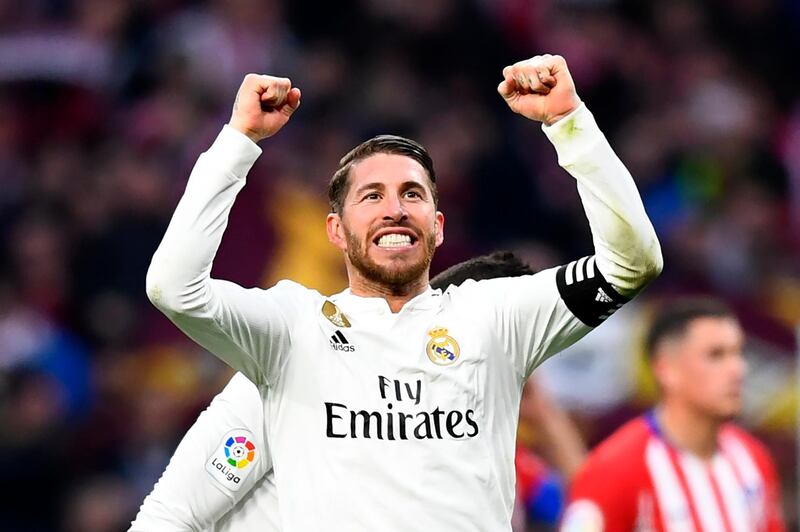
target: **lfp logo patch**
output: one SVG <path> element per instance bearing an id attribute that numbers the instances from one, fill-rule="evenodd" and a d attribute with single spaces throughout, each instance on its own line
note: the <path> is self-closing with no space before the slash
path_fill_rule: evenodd
<path id="1" fill-rule="evenodd" d="M 253 443 L 248 440 L 246 436 L 232 436 L 226 441 L 224 450 L 227 461 L 230 465 L 240 469 L 245 467 L 250 463 L 254 461 L 255 455 L 255 447 Z"/>
<path id="2" fill-rule="evenodd" d="M 257 458 L 257 451 L 252 432 L 245 429 L 236 429 L 225 434 L 220 444 L 206 462 L 206 471 L 221 485 L 231 491 L 238 491 L 246 479 L 254 469 L 253 464 Z"/>

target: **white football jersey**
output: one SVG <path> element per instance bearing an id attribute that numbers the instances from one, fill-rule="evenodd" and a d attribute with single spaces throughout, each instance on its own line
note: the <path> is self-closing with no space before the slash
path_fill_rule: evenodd
<path id="1" fill-rule="evenodd" d="M 242 374 L 236 374 L 191 427 L 178 446 L 165 471 L 150 494 L 146 497 L 130 529 L 134 532 L 204 530 L 218 532 L 260 530 L 267 532 L 277 532 L 279 516 L 277 493 L 272 473 L 272 461 L 265 436 L 264 399 L 258 388 Z"/>
<path id="2" fill-rule="evenodd" d="M 556 350 L 578 339 L 589 329 L 566 308 L 556 289 L 555 269 L 532 276 L 465 283 L 444 292 L 429 290 L 413 299 L 394 315 L 383 298 L 362 298 L 344 292 L 329 299 L 288 281 L 254 296 L 282 308 L 281 318 L 253 324 L 272 338 L 282 337 L 285 347 L 263 359 L 272 372 L 251 377 L 268 379 L 274 391 L 267 396 L 268 422 L 285 531 L 318 530 L 323 522 L 326 530 L 417 530 L 462 531 L 510 530 L 515 485 L 514 454 L 518 409 L 522 384 L 535 366 Z"/>
<path id="3" fill-rule="evenodd" d="M 616 289 L 630 296 L 660 269 L 660 250 L 631 178 L 598 129 L 584 105 L 545 131 L 558 150 L 559 163 L 575 177 L 594 236 L 596 255 L 530 276 L 464 283 L 443 293 L 429 289 L 408 302 L 398 313 L 392 313 L 384 299 L 359 297 L 346 291 L 330 298 L 286 280 L 267 290 L 243 288 L 233 283 L 210 278 L 211 266 L 235 198 L 260 149 L 242 134 L 227 126 L 210 149 L 200 157 L 148 273 L 147 288 L 149 299 L 188 335 L 269 392 L 262 395 L 280 502 L 281 529 L 286 532 L 331 531 L 509 531 L 515 486 L 514 445 L 521 388 L 533 369 L 549 356 L 566 347 L 611 315 L 627 300 Z"/>

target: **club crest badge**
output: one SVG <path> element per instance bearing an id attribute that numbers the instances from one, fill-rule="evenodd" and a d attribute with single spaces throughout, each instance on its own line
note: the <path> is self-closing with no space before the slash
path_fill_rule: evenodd
<path id="1" fill-rule="evenodd" d="M 460 348 L 458 343 L 453 337 L 448 334 L 448 329 L 443 327 L 436 327 L 427 332 L 430 337 L 426 347 L 426 353 L 430 360 L 437 365 L 444 366 L 450 365 L 456 361 L 460 354 Z"/>
<path id="2" fill-rule="evenodd" d="M 328 300 L 326 300 L 322 308 L 323 315 L 332 323 L 338 327 L 345 328 L 352 327 L 348 319 L 335 304 Z"/>

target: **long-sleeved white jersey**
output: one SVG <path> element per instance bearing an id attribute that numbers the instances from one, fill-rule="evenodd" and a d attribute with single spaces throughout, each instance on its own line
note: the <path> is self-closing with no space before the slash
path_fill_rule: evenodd
<path id="1" fill-rule="evenodd" d="M 184 332 L 269 392 L 263 394 L 265 419 L 280 498 L 280 526 L 285 532 L 317 530 L 411 530 L 466 531 L 509 530 L 514 493 L 514 443 L 522 384 L 537 365 L 600 323 L 661 270 L 659 245 L 630 175 L 613 152 L 584 105 L 545 131 L 559 154 L 559 163 L 575 177 L 593 234 L 596 254 L 531 276 L 466 283 L 443 292 L 430 289 L 408 302 L 398 313 L 392 313 L 384 299 L 354 296 L 348 290 L 329 298 L 286 280 L 269 289 L 246 289 L 229 282 L 211 279 L 209 272 L 233 202 L 260 150 L 255 144 L 228 126 L 199 160 L 148 273 L 147 288 L 150 299 Z"/>
<path id="2" fill-rule="evenodd" d="M 272 459 L 267 444 L 263 392 L 243 375 L 238 372 L 198 418 L 179 444 L 166 469 L 152 491 L 145 499 L 129 531 L 134 532 L 184 532 L 188 531 L 237 532 L 256 530 L 267 532 L 279 532 L 279 515 L 277 493 L 272 472 Z"/>

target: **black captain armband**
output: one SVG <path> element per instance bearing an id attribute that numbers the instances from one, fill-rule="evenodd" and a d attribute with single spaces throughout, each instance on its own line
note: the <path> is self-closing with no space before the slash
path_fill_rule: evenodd
<path id="1" fill-rule="evenodd" d="M 631 299 L 619 294 L 605 279 L 597 267 L 595 256 L 590 256 L 579 259 L 559 268 L 556 275 L 556 280 L 558 292 L 568 308 L 580 321 L 589 326 L 594 327 L 599 325 Z"/>

